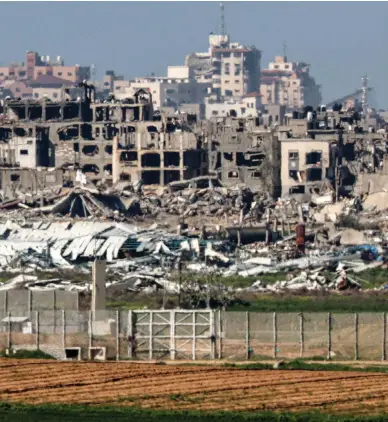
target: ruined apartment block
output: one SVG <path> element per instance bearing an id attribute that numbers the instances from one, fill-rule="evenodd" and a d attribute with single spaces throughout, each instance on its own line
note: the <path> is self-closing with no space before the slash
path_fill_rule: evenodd
<path id="1" fill-rule="evenodd" d="M 258 125 L 258 120 L 254 118 L 246 119 L 229 117 L 219 121 L 214 121 L 212 127 L 211 170 L 216 171 L 219 177 L 226 186 L 232 186 L 240 184 L 244 184 L 254 191 L 261 191 L 267 193 L 271 196 L 277 196 L 280 192 L 280 151 L 278 139 L 275 133 L 267 130 L 262 126 Z"/>
<path id="2" fill-rule="evenodd" d="M 371 180 L 373 173 L 383 175 L 386 151 L 386 134 L 366 131 L 362 127 L 359 115 L 353 111 L 347 112 L 319 109 L 315 112 L 310 111 L 287 120 L 286 125 L 279 127 L 279 139 L 281 146 L 281 173 L 282 195 L 302 195 L 306 198 L 312 195 L 330 191 L 338 197 L 347 195 L 355 190 L 358 185 L 362 186 L 365 192 L 365 179 Z"/>
<path id="3" fill-rule="evenodd" d="M 135 181 L 142 180 L 144 184 L 158 184 L 163 185 L 173 181 L 181 180 L 206 174 L 207 170 L 207 150 L 203 148 L 201 139 L 177 119 L 154 116 L 151 94 L 141 89 L 131 98 L 121 101 L 95 102 L 93 96 L 94 92 L 91 86 L 85 86 L 85 99 L 52 102 L 47 100 L 37 101 L 21 101 L 13 100 L 6 102 L 4 113 L 6 117 L 0 127 L 0 157 L 3 167 L 36 169 L 37 167 L 62 169 L 65 175 L 64 179 L 71 182 L 75 180 L 76 170 L 81 170 L 89 181 L 96 183 L 100 181 L 111 183 L 120 180 Z"/>

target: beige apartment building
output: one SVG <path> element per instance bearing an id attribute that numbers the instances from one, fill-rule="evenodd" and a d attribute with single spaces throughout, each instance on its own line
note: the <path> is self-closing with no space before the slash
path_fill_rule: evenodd
<path id="1" fill-rule="evenodd" d="M 284 105 L 289 109 L 297 109 L 309 105 L 316 107 L 321 104 L 321 99 L 320 86 L 316 84 L 315 80 L 310 74 L 309 65 L 305 63 L 293 62 L 288 61 L 286 56 L 276 56 L 274 62 L 270 62 L 268 68 L 261 71 L 261 79 L 260 92 L 262 96 L 262 105 L 268 105 L 273 104 Z"/>
<path id="2" fill-rule="evenodd" d="M 0 67 L 0 82 L 12 80 L 19 81 L 32 80 L 36 79 L 40 76 L 45 75 L 53 76 L 70 82 L 74 84 L 81 82 L 90 78 L 90 67 L 77 65 L 65 66 L 62 57 L 57 56 L 55 60 L 51 60 L 49 56 L 40 56 L 37 52 L 29 51 L 26 54 L 26 58 L 25 62 L 19 63 L 12 63 L 7 66 Z"/>
<path id="3" fill-rule="evenodd" d="M 209 34 L 209 48 L 207 52 L 196 52 L 186 57 L 186 65 L 189 70 L 189 76 L 200 83 L 207 82 L 211 82 L 212 87 L 211 92 L 215 100 L 230 99 L 240 99 L 248 93 L 254 92 L 258 91 L 260 84 L 260 68 L 261 52 L 254 47 L 248 47 L 236 42 L 231 42 L 228 35 Z"/>

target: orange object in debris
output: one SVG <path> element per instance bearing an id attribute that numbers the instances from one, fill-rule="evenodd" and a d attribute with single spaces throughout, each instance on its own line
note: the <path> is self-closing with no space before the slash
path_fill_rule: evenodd
<path id="1" fill-rule="evenodd" d="M 301 223 L 296 226 L 296 243 L 297 247 L 300 252 L 305 253 L 305 224 L 304 224 Z"/>

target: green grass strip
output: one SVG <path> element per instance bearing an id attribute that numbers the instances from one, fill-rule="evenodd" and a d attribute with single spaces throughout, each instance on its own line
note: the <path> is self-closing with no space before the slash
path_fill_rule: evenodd
<path id="1" fill-rule="evenodd" d="M 154 421 L 163 422 L 177 422 L 206 421 L 210 422 L 217 421 L 227 422 L 234 421 L 249 422 L 253 421 L 272 422 L 381 422 L 388 420 L 386 415 L 376 416 L 340 416 L 323 414 L 318 412 L 305 414 L 291 413 L 261 412 L 254 413 L 250 412 L 211 412 L 190 411 L 186 412 L 180 411 L 155 411 L 124 407 L 99 407 L 72 405 L 42 405 L 38 406 L 1 403 L 0 408 L 0 421 L 15 422 L 71 422 L 75 421 L 82 422 L 112 421 L 117 422 L 150 422 Z"/>

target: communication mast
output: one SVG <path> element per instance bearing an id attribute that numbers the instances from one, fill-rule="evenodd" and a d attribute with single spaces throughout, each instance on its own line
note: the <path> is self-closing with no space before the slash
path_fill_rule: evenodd
<path id="1" fill-rule="evenodd" d="M 225 26 L 225 8 L 223 3 L 220 3 L 220 8 L 221 26 L 221 35 L 223 35 L 224 36 L 226 31 Z"/>
<path id="2" fill-rule="evenodd" d="M 368 101 L 367 97 L 368 89 L 368 81 L 369 79 L 366 74 L 362 79 L 362 109 L 364 121 L 367 121 L 368 115 Z"/>

